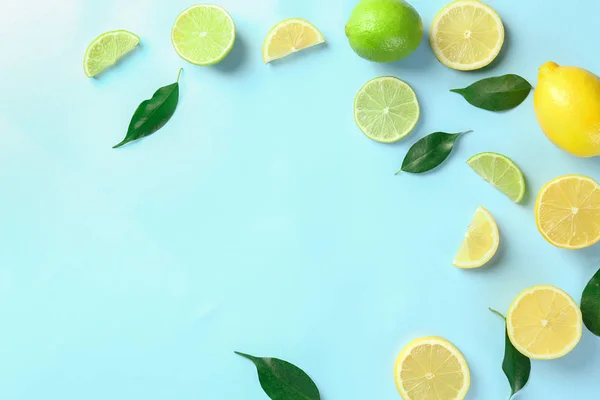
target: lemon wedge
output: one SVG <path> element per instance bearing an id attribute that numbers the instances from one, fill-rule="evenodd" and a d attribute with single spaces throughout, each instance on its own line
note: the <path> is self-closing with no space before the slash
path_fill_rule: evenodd
<path id="1" fill-rule="evenodd" d="M 565 175 L 557 178 L 547 183 L 540 191 L 536 201 L 535 210 L 536 221 L 538 229 L 546 240 L 557 247 L 568 249 L 579 249 L 588 247 L 600 241 L 600 186 L 593 178 L 577 175 Z"/>
<path id="2" fill-rule="evenodd" d="M 556 287 L 548 285 L 539 285 L 527 289 L 518 295 L 510 306 L 507 316 L 507 330 L 510 340 L 517 350 L 529 358 L 544 360 L 559 358 L 565 355 L 575 348 L 581 339 L 583 327 L 582 316 L 579 306 L 567 293 Z"/>
<path id="3" fill-rule="evenodd" d="M 273 27 L 266 37 L 263 47 L 263 60 L 266 64 L 274 60 L 282 58 L 296 52 L 325 42 L 325 38 L 316 26 L 305 20 L 297 18 L 282 21 Z"/>
<path id="4" fill-rule="evenodd" d="M 465 269 L 469 269 L 481 267 L 489 261 L 496 253 L 499 245 L 499 231 L 496 223 L 492 215 L 484 207 L 479 207 L 476 211 L 469 227 L 453 263 L 457 267 Z"/>
<path id="5" fill-rule="evenodd" d="M 504 42 L 504 27 L 501 19 L 494 9 L 479 0 L 459 0 L 449 4 L 437 14 L 432 24 L 430 35 L 430 44 L 436 56 L 441 63 L 450 68 L 464 71 L 480 69 L 490 64 L 499 54 Z"/>
<path id="6" fill-rule="evenodd" d="M 470 372 L 466 360 L 459 350 L 451 343 L 441 337 L 425 337 L 414 340 L 401 351 L 396 360 L 394 373 L 397 389 L 404 400 L 422 400 L 426 399 L 445 400 L 463 400 L 470 388 Z"/>

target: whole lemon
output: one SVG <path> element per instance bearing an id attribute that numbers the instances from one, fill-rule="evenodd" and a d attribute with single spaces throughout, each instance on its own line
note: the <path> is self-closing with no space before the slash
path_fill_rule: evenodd
<path id="1" fill-rule="evenodd" d="M 417 49 L 423 36 L 423 29 L 421 17 L 415 9 L 408 3 L 402 0 L 362 0 L 354 9 L 346 26 L 346 33 L 351 47 L 359 56 L 368 60 L 378 62 L 393 62 L 407 57 Z"/>
<path id="2" fill-rule="evenodd" d="M 534 106 L 539 124 L 549 140 L 562 149 L 571 154 L 582 157 L 600 156 L 600 78 L 587 70 L 576 67 L 562 67 L 553 62 L 548 62 L 540 67 L 537 87 L 534 94 Z"/>

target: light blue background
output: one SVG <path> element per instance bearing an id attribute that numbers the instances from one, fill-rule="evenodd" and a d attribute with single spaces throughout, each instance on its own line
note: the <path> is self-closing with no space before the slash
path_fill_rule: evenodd
<path id="1" fill-rule="evenodd" d="M 582 173 L 599 179 L 598 160 L 573 158 L 547 142 L 536 122 L 531 97 L 515 111 L 496 114 L 473 108 L 448 89 L 465 86 L 480 78 L 515 72 L 535 83 L 538 65 L 551 60 L 600 72 L 597 39 L 599 4 L 595 1 L 491 0 L 506 23 L 507 41 L 499 60 L 491 69 L 463 74 L 438 64 L 426 40 L 411 58 L 388 66 L 369 63 L 352 54 L 343 30 L 355 0 L 218 0 L 235 18 L 239 37 L 232 53 L 219 67 L 195 67 L 178 58 L 169 40 L 174 19 L 191 1 L 93 0 L 7 0 L 0 16 L 0 180 L 2 184 L 0 224 L 0 396 L 3 400 L 264 399 L 253 365 L 233 354 L 234 350 L 286 359 L 304 368 L 317 382 L 324 399 L 398 399 L 391 372 L 397 352 L 409 341 L 422 335 L 440 335 L 454 342 L 465 354 L 473 374 L 468 400 L 505 400 L 509 387 L 500 368 L 504 348 L 503 323 L 486 309 L 489 305 L 505 311 L 518 291 L 535 284 L 550 283 L 562 287 L 579 300 L 583 288 L 600 263 L 600 247 L 571 253 L 551 247 L 537 232 L 533 217 L 533 198 L 543 183 L 565 173 Z M 422 118 L 414 133 L 396 145 L 383 145 L 368 140 L 355 126 L 352 114 L 353 97 L 364 82 L 380 75 L 396 75 L 413 85 L 422 105 Z M 533 363 L 532 380 L 519 399 L 593 399 L 599 391 L 600 341 L 586 331 L 580 345 L 564 359 Z M 173 119 L 157 134 L 116 151 L 110 148 L 124 137 L 133 110 L 159 87 L 173 82 L 183 65 L 180 105 Z M 493 264 L 479 270 L 461 271 L 450 265 L 472 215 L 479 204 L 489 209 L 498 221 L 502 236 L 501 251 Z M 287 17 L 303 17 L 317 24 L 329 43 L 266 67 L 261 60 L 262 41 L 273 24 Z M 525 171 L 531 191 L 524 205 L 515 205 L 484 182 L 464 164 L 468 157 L 480 151 L 496 151 L 512 157 Z M 444 167 L 424 176 L 394 175 L 408 147 L 420 137 L 437 130 L 453 132 L 471 129 Z M 142 37 L 141 46 L 117 67 L 95 80 L 86 79 L 80 63 L 88 42 L 109 29 L 129 29 Z M 447 0 L 412 0 L 427 27 Z"/>

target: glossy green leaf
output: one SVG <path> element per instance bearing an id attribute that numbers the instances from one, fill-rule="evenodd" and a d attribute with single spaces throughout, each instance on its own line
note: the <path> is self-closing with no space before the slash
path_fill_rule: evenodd
<path id="1" fill-rule="evenodd" d="M 433 169 L 445 161 L 450 154 L 454 146 L 457 139 L 462 135 L 472 131 L 468 131 L 459 133 L 452 134 L 441 132 L 436 132 L 424 137 L 415 143 L 409 150 L 405 157 L 401 168 L 396 174 L 402 171 L 413 173 L 422 173 Z"/>
<path id="2" fill-rule="evenodd" d="M 146 100 L 141 103 L 136 110 L 130 122 L 126 136 L 121 142 L 112 148 L 117 148 L 131 142 L 152 134 L 161 128 L 168 122 L 175 112 L 179 99 L 179 83 L 180 69 L 176 82 L 170 85 L 162 87 L 155 92 L 151 99 Z"/>
<path id="3" fill-rule="evenodd" d="M 598 270 L 588 283 L 583 292 L 581 302 L 581 309 L 585 326 L 595 335 L 600 336 L 600 270 Z"/>
<path id="4" fill-rule="evenodd" d="M 302 370 L 289 362 L 275 358 L 261 358 L 238 352 L 234 352 L 237 354 L 248 359 L 253 362 L 257 369 L 260 385 L 271 400 L 320 400 L 320 396 L 318 388 L 308 375 Z"/>
<path id="5" fill-rule="evenodd" d="M 513 345 L 509 338 L 505 325 L 505 352 L 502 365 L 502 369 L 508 380 L 511 390 L 511 397 L 525 387 L 529 379 L 531 370 L 531 363 L 529 358 L 521 354 Z M 505 320 L 505 317 L 497 311 L 490 308 L 490 311 L 500 316 Z"/>
<path id="6" fill-rule="evenodd" d="M 471 104 L 479 108 L 491 111 L 505 111 L 516 107 L 522 103 L 528 96 L 532 88 L 531 84 L 523 78 L 517 75 L 510 74 L 502 76 L 483 79 L 463 89 L 454 89 L 450 91 L 460 94 Z"/>

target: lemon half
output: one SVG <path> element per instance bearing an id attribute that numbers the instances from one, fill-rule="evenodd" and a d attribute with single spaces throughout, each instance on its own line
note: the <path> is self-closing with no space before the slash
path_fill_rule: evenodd
<path id="1" fill-rule="evenodd" d="M 558 247 L 571 250 L 588 247 L 600 241 L 600 186 L 593 178 L 577 175 L 565 175 L 557 178 L 547 183 L 540 191 L 536 201 L 535 210 L 536 223 L 539 231 L 547 241 Z"/>
<path id="2" fill-rule="evenodd" d="M 401 351 L 396 360 L 394 373 L 397 389 L 404 400 L 422 400 L 426 399 L 445 400 L 463 400 L 470 388 L 470 372 L 466 360 L 459 350 L 451 343 L 441 337 L 425 337 L 414 340 Z"/>
<path id="3" fill-rule="evenodd" d="M 507 330 L 510 340 L 517 350 L 529 358 L 545 360 L 559 358 L 570 352 L 580 341 L 583 328 L 582 315 L 579 307 L 573 299 L 564 291 L 551 285 L 539 285 L 527 289 L 518 295 L 510 306 L 507 315 Z"/>
<path id="4" fill-rule="evenodd" d="M 479 0 L 458 0 L 448 5 L 438 13 L 432 24 L 430 35 L 431 46 L 436 56 L 441 63 L 450 68 L 463 71 L 480 69 L 490 64 L 499 54 L 504 42 L 504 27 L 501 19 L 494 9 Z"/>

